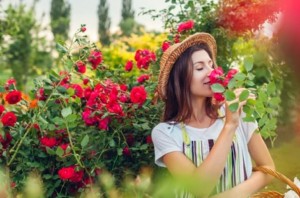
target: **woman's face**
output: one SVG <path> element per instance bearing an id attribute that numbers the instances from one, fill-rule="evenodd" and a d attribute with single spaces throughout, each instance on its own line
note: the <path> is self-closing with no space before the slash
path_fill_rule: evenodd
<path id="1" fill-rule="evenodd" d="M 192 62 L 193 72 L 191 84 L 191 92 L 192 98 L 205 97 L 212 97 L 213 93 L 210 87 L 209 78 L 208 76 L 214 68 L 213 67 L 213 62 L 208 53 L 204 50 L 200 50 L 195 52 L 194 52 L 191 57 Z"/>

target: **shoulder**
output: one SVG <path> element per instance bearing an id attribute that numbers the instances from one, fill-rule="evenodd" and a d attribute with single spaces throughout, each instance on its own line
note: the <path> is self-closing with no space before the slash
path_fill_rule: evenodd
<path id="1" fill-rule="evenodd" d="M 169 131 L 178 123 L 174 122 L 162 122 L 158 124 L 153 128 L 152 132 L 153 131 L 158 131 L 156 130 L 161 131 Z"/>
<path id="2" fill-rule="evenodd" d="M 177 137 L 178 129 L 178 123 L 174 122 L 162 122 L 158 124 L 152 129 L 152 137 L 162 136 L 167 137 Z"/>

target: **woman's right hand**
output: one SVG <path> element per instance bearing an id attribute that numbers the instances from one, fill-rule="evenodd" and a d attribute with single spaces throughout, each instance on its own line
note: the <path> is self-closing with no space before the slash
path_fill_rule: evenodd
<path id="1" fill-rule="evenodd" d="M 236 129 L 239 123 L 242 107 L 246 104 L 247 100 L 247 99 L 243 101 L 239 101 L 239 97 L 241 93 L 245 90 L 248 90 L 245 88 L 238 88 L 234 90 L 234 91 L 236 98 L 235 100 L 229 101 L 225 101 L 226 112 L 225 119 L 225 125 L 228 126 L 232 127 Z M 237 111 L 233 112 L 230 111 L 229 106 L 230 104 L 234 104 L 232 103 L 238 103 L 239 105 Z M 254 94 L 250 92 L 248 99 L 254 99 L 256 98 Z"/>

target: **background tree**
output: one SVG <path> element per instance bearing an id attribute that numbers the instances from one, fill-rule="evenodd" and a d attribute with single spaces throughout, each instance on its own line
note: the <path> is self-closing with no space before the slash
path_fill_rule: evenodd
<path id="1" fill-rule="evenodd" d="M 4 18 L 2 21 L 5 27 L 12 26 L 7 31 L 1 32 L 2 36 L 5 36 L 5 42 L 0 42 L 2 54 L 0 61 L 1 77 L 3 79 L 7 79 L 8 77 L 2 75 L 8 74 L 13 76 L 17 81 L 17 85 L 19 90 L 24 90 L 28 79 L 29 78 L 37 74 L 41 74 L 51 66 L 52 62 L 51 54 L 49 52 L 49 48 L 46 41 L 45 37 L 40 37 L 39 35 L 42 30 L 41 25 L 36 21 L 34 9 L 35 9 L 35 2 L 28 10 L 24 4 L 21 4 L 14 7 L 10 4 L 4 12 Z"/>
<path id="2" fill-rule="evenodd" d="M 132 1 L 130 0 L 123 0 L 122 3 L 122 19 L 119 25 L 123 35 L 125 36 L 129 36 L 132 32 L 133 33 L 141 34 L 141 31 L 143 27 L 142 25 L 137 23 L 134 19 L 134 14 L 135 14 L 132 8 Z"/>
<path id="3" fill-rule="evenodd" d="M 98 31 L 99 39 L 103 46 L 104 45 L 109 45 L 111 41 L 110 40 L 110 30 L 111 20 L 109 16 L 108 17 L 108 12 L 109 8 L 106 0 L 100 0 L 100 3 L 98 7 L 98 17 L 99 21 L 98 26 Z"/>
<path id="4" fill-rule="evenodd" d="M 68 34 L 70 26 L 70 13 L 71 7 L 69 3 L 64 0 L 52 0 L 51 5 L 50 18 L 51 16 L 51 28 L 54 36 L 56 40 L 65 40 L 68 38 Z"/>

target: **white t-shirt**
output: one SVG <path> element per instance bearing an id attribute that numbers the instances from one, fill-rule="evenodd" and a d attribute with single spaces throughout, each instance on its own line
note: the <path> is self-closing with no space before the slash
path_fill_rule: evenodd
<path id="1" fill-rule="evenodd" d="M 153 128 L 152 133 L 152 138 L 154 146 L 155 152 L 155 162 L 158 166 L 165 167 L 165 165 L 161 159 L 164 155 L 171 152 L 178 151 L 183 152 L 183 140 L 181 128 L 179 123 L 173 123 L 160 123 Z M 203 141 L 211 139 L 216 140 L 220 134 L 221 131 L 224 126 L 224 123 L 222 119 L 218 119 L 208 128 L 197 128 L 185 125 L 187 132 L 191 141 L 203 140 Z M 242 119 L 246 114 L 242 113 L 241 119 L 237 129 L 236 133 L 241 146 L 246 156 L 247 163 L 245 164 L 250 164 L 251 167 L 247 167 L 247 172 L 252 170 L 251 160 L 248 150 L 247 144 L 249 141 L 253 133 L 258 127 L 257 122 L 244 122 Z M 205 158 L 208 154 L 210 149 L 208 144 L 204 144 L 203 151 L 205 155 Z M 221 113 L 224 115 L 224 110 L 222 107 Z"/>

